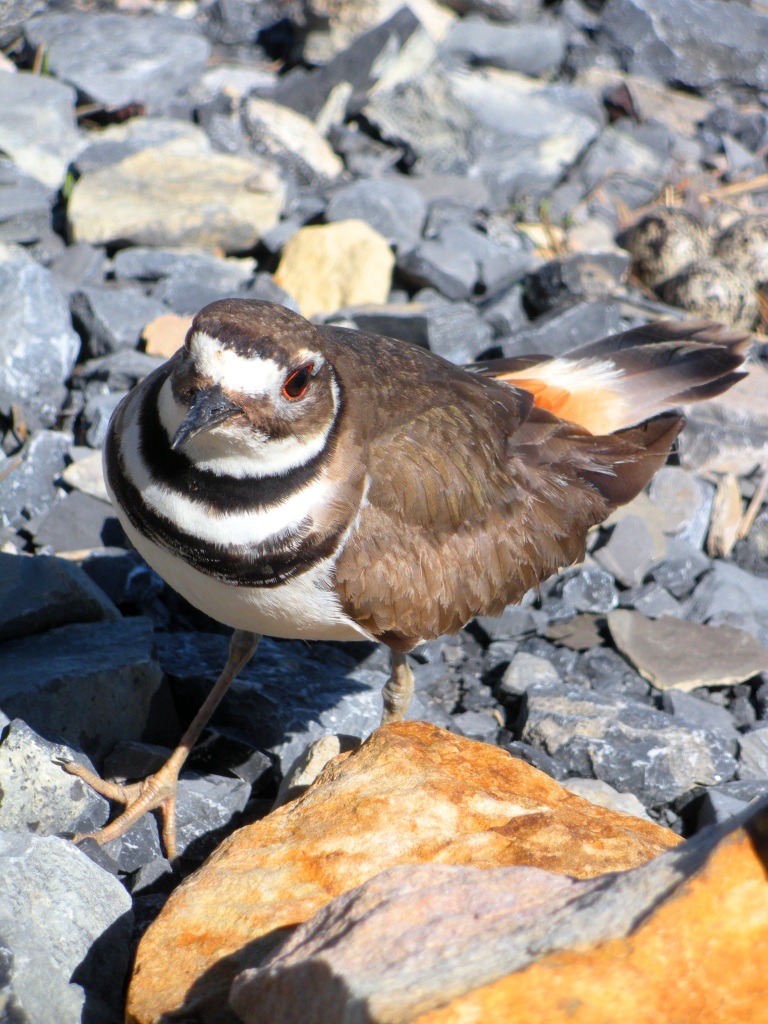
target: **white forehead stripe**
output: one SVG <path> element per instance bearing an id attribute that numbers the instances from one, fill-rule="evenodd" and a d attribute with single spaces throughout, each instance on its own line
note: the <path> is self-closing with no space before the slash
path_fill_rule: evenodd
<path id="1" fill-rule="evenodd" d="M 257 355 L 243 356 L 223 347 L 217 340 L 204 332 L 196 332 L 190 340 L 190 351 L 196 367 L 199 371 L 227 390 L 244 393 L 255 397 L 278 393 L 286 377 L 286 369 L 270 358 L 265 358 Z"/>

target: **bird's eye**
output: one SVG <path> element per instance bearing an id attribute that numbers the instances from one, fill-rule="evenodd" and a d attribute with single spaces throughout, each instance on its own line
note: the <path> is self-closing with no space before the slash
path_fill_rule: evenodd
<path id="1" fill-rule="evenodd" d="M 284 396 L 290 400 L 296 400 L 301 398 L 306 393 L 313 368 L 313 363 L 308 363 L 291 373 L 286 379 L 282 387 L 282 392 Z"/>

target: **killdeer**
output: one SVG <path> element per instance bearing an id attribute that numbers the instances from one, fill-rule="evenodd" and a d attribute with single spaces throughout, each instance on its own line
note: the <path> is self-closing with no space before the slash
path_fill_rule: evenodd
<path id="1" fill-rule="evenodd" d="M 405 654 L 422 641 L 457 631 L 475 615 L 496 615 L 547 576 L 583 557 L 586 531 L 639 492 L 666 458 L 684 420 L 669 408 L 719 394 L 739 379 L 749 338 L 711 324 L 658 324 L 612 336 L 560 358 L 535 357 L 494 361 L 462 368 L 409 343 L 335 327 L 319 327 L 277 304 L 233 299 L 210 303 L 195 317 L 182 349 L 125 397 L 111 420 L 104 453 L 107 487 L 127 535 L 151 566 L 193 605 L 235 629 L 225 670 L 171 758 L 153 777 L 125 787 L 105 782 L 76 764 L 67 767 L 127 810 L 94 836 L 101 843 L 123 834 L 147 809 L 162 809 L 165 850 L 174 856 L 174 800 L 179 769 L 225 691 L 255 650 L 260 635 L 325 640 L 380 640 L 391 649 L 392 674 L 384 690 L 383 723 L 404 717 L 414 684 Z"/>

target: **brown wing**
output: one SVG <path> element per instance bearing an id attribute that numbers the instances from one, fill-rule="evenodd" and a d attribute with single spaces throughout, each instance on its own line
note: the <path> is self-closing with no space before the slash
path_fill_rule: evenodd
<path id="1" fill-rule="evenodd" d="M 439 387 L 440 400 L 430 405 L 420 397 L 414 412 L 391 428 L 372 431 L 365 458 L 371 482 L 364 507 L 336 566 L 336 588 L 346 612 L 394 649 L 407 650 L 422 640 L 457 631 L 474 615 L 497 614 L 542 579 L 583 556 L 586 530 L 643 488 L 666 456 L 683 421 L 675 415 L 615 436 L 596 437 L 533 406 L 529 395 L 491 380 L 452 371 L 450 402 Z"/>

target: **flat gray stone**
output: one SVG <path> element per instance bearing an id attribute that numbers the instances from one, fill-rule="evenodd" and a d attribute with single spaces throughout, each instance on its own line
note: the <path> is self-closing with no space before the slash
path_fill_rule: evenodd
<path id="1" fill-rule="evenodd" d="M 430 350 L 459 365 L 470 363 L 485 351 L 492 343 L 493 336 L 491 328 L 482 318 L 474 305 L 468 302 L 448 302 L 440 298 L 439 301 L 421 302 L 427 322 L 428 341 Z"/>
<path id="2" fill-rule="evenodd" d="M 560 356 L 576 347 L 620 331 L 622 327 L 619 304 L 615 302 L 593 301 L 582 301 L 561 310 L 553 310 L 539 317 L 532 325 L 516 331 L 508 338 L 504 337 L 500 339 L 504 356 L 510 357 L 533 353 Z"/>
<path id="3" fill-rule="evenodd" d="M 544 750 L 574 774 L 601 779 L 622 792 L 632 792 L 646 807 L 670 802 L 700 785 L 713 785 L 733 778 L 737 765 L 719 734 L 685 725 L 673 717 L 632 699 L 586 690 L 582 687 L 545 684 L 529 688 L 526 693 L 521 739 Z"/>
<path id="4" fill-rule="evenodd" d="M 87 286 L 73 292 L 70 298 L 70 307 L 74 321 L 86 338 L 86 356 L 93 358 L 112 353 L 122 348 L 134 349 L 138 347 L 144 327 L 159 316 L 168 312 L 167 307 L 157 299 L 147 296 L 141 287 L 128 285 Z"/>
<path id="5" fill-rule="evenodd" d="M 727 742 L 729 751 L 736 756 L 742 738 L 735 726 L 732 716 L 725 708 L 691 694 L 674 690 L 663 692 L 662 703 L 664 711 L 684 721 L 693 727 L 702 728 L 720 733 Z"/>
<path id="6" fill-rule="evenodd" d="M 105 594 L 78 565 L 70 561 L 53 557 L 16 555 L 0 552 L 0 642 L 17 639 L 71 623 L 120 619 L 120 613 Z"/>
<path id="7" fill-rule="evenodd" d="M 80 339 L 72 327 L 67 304 L 55 284 L 50 272 L 35 262 L 25 251 L 18 247 L 0 245 L 0 304 L 3 314 L 0 324 L 0 362 L 4 366 L 0 381 L 0 411 L 7 415 L 13 402 L 21 406 L 29 428 L 54 425 L 60 407 L 66 396 L 64 381 L 71 375 L 80 347 Z"/>
<path id="8" fill-rule="evenodd" d="M 140 246 L 135 246 L 119 250 L 112 259 L 116 278 L 123 281 L 134 280 L 145 282 L 155 282 L 179 278 L 201 285 L 232 291 L 242 288 L 253 277 L 257 262 L 252 258 L 237 258 L 221 259 L 202 249 L 185 248 L 169 249 L 159 249 Z"/>
<path id="9" fill-rule="evenodd" d="M 757 779 L 764 780 L 768 787 L 768 728 L 758 728 L 740 736 L 740 760 L 738 772 L 739 778 L 745 780 Z"/>
<path id="10" fill-rule="evenodd" d="M 664 554 L 664 548 L 657 543 L 647 526 L 639 516 L 628 515 L 616 523 L 606 544 L 591 553 L 593 557 L 604 569 L 613 574 L 617 581 L 627 587 L 633 587 L 642 582 L 648 570 L 657 559 Z"/>
<path id="11" fill-rule="evenodd" d="M 63 184 L 70 164 L 85 144 L 85 136 L 78 130 L 75 114 L 76 95 L 73 88 L 51 77 L 21 72 L 16 74 L 0 73 L 0 150 L 14 161 L 19 170 L 53 189 L 58 189 Z"/>
<path id="12" fill-rule="evenodd" d="M 621 793 L 612 786 L 599 779 L 568 778 L 563 781 L 563 788 L 599 806 L 651 821 L 642 803 L 631 793 Z"/>
<path id="13" fill-rule="evenodd" d="M 472 15 L 454 22 L 442 45 L 446 51 L 474 65 L 486 65 L 533 76 L 541 76 L 558 66 L 564 57 L 566 40 L 563 25 L 555 23 L 548 24 L 506 25 L 492 22 L 480 16 Z"/>
<path id="14" fill-rule="evenodd" d="M 46 553 L 78 552 L 103 546 L 122 544 L 124 533 L 113 508 L 108 501 L 75 491 L 68 494 L 41 517 L 37 518 L 29 527 L 36 545 Z"/>
<path id="15" fill-rule="evenodd" d="M 0 485 L 0 524 L 17 528 L 50 509 L 56 502 L 63 500 L 64 492 L 54 483 L 65 468 L 66 460 L 72 440 L 68 435 L 55 431 L 37 430 L 29 438 L 19 454 L 0 461 L 0 471 L 3 475 Z"/>
<path id="16" fill-rule="evenodd" d="M 12 721 L 0 745 L 0 831 L 30 832 L 40 835 L 62 833 L 91 832 L 106 823 L 109 813 L 109 804 L 80 780 L 67 774 L 56 759 L 76 760 L 93 770 L 93 765 L 85 756 L 66 747 L 43 739 L 22 721 L 18 719 Z"/>
<path id="17" fill-rule="evenodd" d="M 673 689 L 688 691 L 703 686 L 729 686 L 747 680 L 768 668 L 768 651 L 749 634 L 731 626 L 705 626 L 669 617 L 651 620 L 635 611 L 618 609 L 609 613 L 608 624 L 615 644 L 641 674 L 660 690 Z"/>
<path id="18" fill-rule="evenodd" d="M 764 59 L 768 38 L 768 18 L 759 9 L 741 5 L 727 7 L 727 14 L 718 0 L 678 0 L 673 6 L 662 0 L 610 0 L 603 9 L 602 28 L 622 54 L 631 73 L 675 83 L 681 83 L 693 89 L 705 89 L 723 82 L 759 89 L 768 89 L 768 68 Z"/>
<path id="19" fill-rule="evenodd" d="M 8 716 L 21 718 L 44 738 L 59 739 L 97 760 L 118 740 L 142 738 L 148 728 L 162 680 L 162 671 L 153 656 L 152 623 L 143 617 L 116 621 L 68 625 L 31 638 L 8 641 L 0 647 L 0 706 Z"/>
<path id="20" fill-rule="evenodd" d="M 362 111 L 386 138 L 406 141 L 416 155 L 416 174 L 461 174 L 471 171 L 484 179 L 492 188 L 494 208 L 499 208 L 517 195 L 543 193 L 556 182 L 598 132 L 597 121 L 569 107 L 545 89 L 533 91 L 520 85 L 512 74 L 498 71 L 468 75 L 458 71 L 447 71 L 436 62 L 425 71 L 421 66 L 414 78 L 399 81 L 389 89 L 380 88 L 371 93 Z"/>
<path id="21" fill-rule="evenodd" d="M 115 1024 L 121 1019 L 123 983 L 129 964 L 132 916 L 130 897 L 119 881 L 96 865 L 68 840 L 5 832 L 0 833 L 0 943 L 6 949 L 4 988 L 7 1009 L 13 1014 L 6 1019 L 23 1021 L 27 1024 L 51 1024 L 53 1011 L 57 1024 L 80 1024 L 84 1020 Z"/>
<path id="22" fill-rule="evenodd" d="M 211 48 L 202 32 L 193 21 L 147 14 L 136 17 L 128 14 L 75 11 L 69 13 L 52 12 L 30 20 L 24 28 L 30 46 L 45 48 L 51 73 L 74 86 L 91 101 L 112 109 L 138 102 L 151 113 L 159 113 L 175 95 L 195 82 L 206 64 Z"/>
<path id="23" fill-rule="evenodd" d="M 705 622 L 715 625 L 733 625 L 750 633 L 763 643 L 768 642 L 768 580 L 753 575 L 733 564 L 717 560 L 713 564 L 710 572 L 703 576 L 696 587 L 687 606 L 687 617 L 694 622 Z"/>
<path id="24" fill-rule="evenodd" d="M 714 499 L 714 488 L 694 475 L 679 467 L 665 466 L 655 475 L 648 492 L 652 502 L 660 509 L 664 516 L 663 528 L 665 532 L 689 543 L 696 548 L 701 548 L 707 533 Z"/>
<path id="25" fill-rule="evenodd" d="M 395 177 L 376 180 L 362 180 L 346 185 L 334 192 L 325 211 L 326 221 L 362 219 L 385 237 L 398 255 L 411 251 L 417 245 L 426 216 L 427 206 L 421 195 L 407 181 Z"/>
<path id="26" fill-rule="evenodd" d="M 55 190 L 29 175 L 22 172 L 12 161 L 0 158 L 0 243 L 33 243 L 46 236 L 51 230 L 51 214 L 56 195 Z"/>
<path id="27" fill-rule="evenodd" d="M 505 671 L 497 691 L 498 698 L 503 701 L 505 697 L 521 697 L 530 686 L 549 683 L 558 683 L 562 681 L 559 673 L 553 664 L 544 658 L 521 651 L 516 653 Z"/>

